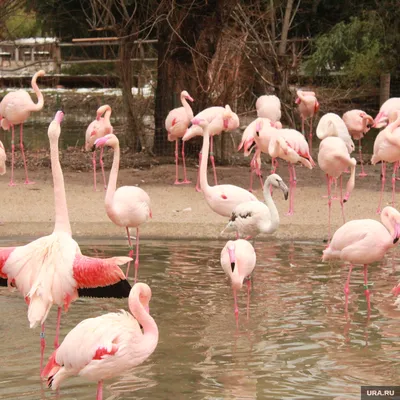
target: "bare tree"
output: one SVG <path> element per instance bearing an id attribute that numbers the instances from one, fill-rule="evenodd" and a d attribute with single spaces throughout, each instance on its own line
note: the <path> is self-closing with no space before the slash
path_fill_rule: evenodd
<path id="1" fill-rule="evenodd" d="M 157 6 L 156 2 L 151 0 L 144 2 L 139 1 L 111 0 L 90 0 L 90 8 L 84 10 L 88 23 L 92 30 L 102 31 L 106 31 L 119 38 L 120 42 L 118 54 L 119 59 L 118 65 L 119 75 L 121 83 L 123 100 L 126 116 L 127 145 L 135 150 L 145 150 L 152 153 L 152 149 L 146 147 L 146 139 L 144 135 L 144 127 L 143 120 L 144 116 L 148 111 L 150 100 L 139 96 L 139 99 L 135 99 L 132 95 L 132 88 L 134 85 L 134 77 L 135 71 L 132 59 L 138 56 L 141 51 L 140 40 L 149 36 L 152 32 L 157 14 Z"/>
<path id="2" fill-rule="evenodd" d="M 22 9 L 25 4 L 25 0 L 0 0 L 0 39 L 3 39 L 6 34 L 5 25 L 6 20 L 11 16 L 15 14 L 18 10 Z"/>

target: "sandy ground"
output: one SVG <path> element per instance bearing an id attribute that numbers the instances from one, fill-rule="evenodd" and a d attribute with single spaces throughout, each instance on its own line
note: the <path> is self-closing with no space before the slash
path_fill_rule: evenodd
<path id="1" fill-rule="evenodd" d="M 149 239 L 217 239 L 226 240 L 229 236 L 219 236 L 228 219 L 211 212 L 204 200 L 202 193 L 197 193 L 194 189 L 194 184 L 176 186 L 172 184 L 174 180 L 174 165 L 159 165 L 146 170 L 124 169 L 120 170 L 118 185 L 138 185 L 147 191 L 151 199 L 153 219 L 141 227 L 141 237 Z M 8 187 L 10 171 L 0 179 L 1 206 L 0 213 L 0 237 L 3 242 L 23 237 L 32 238 L 51 233 L 53 227 L 54 215 L 52 180 L 50 169 L 43 168 L 30 172 L 30 178 L 37 182 L 33 185 L 23 185 L 23 169 L 16 170 L 17 187 Z M 269 237 L 292 240 L 322 240 L 327 238 L 327 199 L 322 197 L 326 192 L 326 182 L 323 172 L 317 167 L 311 171 L 299 166 L 297 170 L 298 181 L 295 196 L 295 215 L 285 216 L 290 202 L 284 200 L 282 193 L 278 190 L 273 196 L 281 216 L 281 224 L 277 232 Z M 109 220 L 105 212 L 104 203 L 105 192 L 101 186 L 98 173 L 98 192 L 93 192 L 92 172 L 68 172 L 64 172 L 70 218 L 74 237 L 79 238 L 108 237 L 118 239 L 125 238 L 124 229 L 116 226 Z M 345 208 L 347 220 L 362 218 L 380 219 L 376 212 L 379 197 L 380 181 L 380 166 L 369 166 L 365 167 L 369 175 L 364 178 L 356 177 L 356 186 Z M 249 168 L 239 166 L 217 167 L 219 183 L 229 183 L 248 188 L 249 180 Z M 338 228 L 342 222 L 339 201 L 334 201 L 332 211 L 333 230 Z M 391 200 L 390 173 L 388 177 L 383 205 L 389 204 Z M 278 172 L 289 186 L 288 170 L 282 161 Z M 262 194 L 259 181 L 255 181 L 255 195 L 262 200 Z M 196 168 L 189 168 L 189 177 L 195 182 Z M 265 178 L 271 166 L 267 164 L 263 168 Z M 343 182 L 347 182 L 349 175 L 345 173 Z M 259 236 L 260 240 L 268 240 L 268 236 Z M 209 172 L 210 183 L 212 178 Z"/>

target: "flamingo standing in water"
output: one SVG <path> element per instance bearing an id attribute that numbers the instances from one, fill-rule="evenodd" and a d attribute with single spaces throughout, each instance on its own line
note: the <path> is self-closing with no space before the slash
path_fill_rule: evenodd
<path id="1" fill-rule="evenodd" d="M 239 239 L 234 241 L 229 240 L 221 251 L 220 261 L 223 269 L 227 276 L 230 278 L 233 291 L 234 301 L 234 310 L 237 326 L 238 324 L 238 314 L 239 314 L 237 302 L 237 291 L 242 288 L 244 280 L 247 279 L 247 317 L 249 314 L 250 282 L 250 276 L 255 267 L 256 261 L 256 254 L 252 245 L 247 240 Z"/>
<path id="2" fill-rule="evenodd" d="M 58 308 L 56 335 L 54 346 L 58 348 L 58 341 L 62 306 L 66 312 L 70 304 L 79 296 L 102 297 L 128 297 L 130 286 L 118 265 L 124 264 L 132 259 L 125 257 L 115 257 L 107 259 L 100 259 L 83 256 L 77 242 L 72 238 L 65 191 L 63 175 L 59 159 L 58 141 L 61 129 L 60 124 L 63 118 L 63 113 L 59 110 L 48 129 L 54 190 L 55 212 L 55 226 L 52 234 L 38 239 L 26 245 L 17 247 L 0 248 L 0 277 L 8 280 L 9 285 L 15 286 L 23 295 L 28 305 L 28 318 L 31 329 L 41 323 L 41 354 L 40 369 L 42 369 L 45 342 L 44 338 L 45 322 L 52 305 L 56 304 Z"/>
<path id="3" fill-rule="evenodd" d="M 238 204 L 248 201 L 258 201 L 258 199 L 250 192 L 238 186 L 225 184 L 221 185 L 209 186 L 207 178 L 207 168 L 209 149 L 209 129 L 210 125 L 207 120 L 195 118 L 191 121 L 193 125 L 188 130 L 183 138 L 183 141 L 189 140 L 193 136 L 203 135 L 202 157 L 200 167 L 200 185 L 206 201 L 211 209 L 218 214 L 226 217 L 230 217 L 232 212 Z M 222 119 L 222 115 L 215 117 Z"/>
<path id="4" fill-rule="evenodd" d="M 23 159 L 25 171 L 25 184 L 33 184 L 34 182 L 30 181 L 28 177 L 27 166 L 24 149 L 23 140 L 23 125 L 29 117 L 31 112 L 34 112 L 42 110 L 44 103 L 44 98 L 36 82 L 38 77 L 41 77 L 45 75 L 45 71 L 41 70 L 36 72 L 32 78 L 31 85 L 37 97 L 38 101 L 35 105 L 29 94 L 24 90 L 20 90 L 6 94 L 0 103 L 0 117 L 2 129 L 9 130 L 11 126 L 12 134 L 12 153 L 10 186 L 15 186 L 14 177 L 14 153 L 15 149 L 14 140 L 14 126 L 20 124 L 20 147 Z"/>
<path id="5" fill-rule="evenodd" d="M 364 170 L 362 152 L 361 140 L 364 136 L 370 129 L 374 123 L 374 119 L 363 111 L 355 109 L 347 112 L 343 114 L 342 118 L 352 138 L 359 141 L 359 152 L 361 168 L 361 172 L 359 174 L 360 177 L 365 177 L 367 175 Z"/>
<path id="6" fill-rule="evenodd" d="M 205 119 L 209 124 L 210 148 L 210 160 L 212 165 L 214 176 L 214 182 L 217 186 L 217 179 L 213 146 L 213 137 L 222 133 L 222 131 L 231 131 L 237 129 L 240 124 L 237 114 L 232 111 L 229 105 L 224 106 L 226 107 L 216 106 L 210 107 L 197 114 L 194 118 L 197 120 Z M 195 191 L 200 191 L 199 182 L 200 184 L 200 166 L 199 166 Z M 202 158 L 202 151 L 199 154 L 199 165 L 201 164 Z"/>
<path id="7" fill-rule="evenodd" d="M 64 380 L 73 375 L 78 375 L 90 381 L 98 381 L 96 400 L 102 400 L 103 380 L 117 376 L 144 362 L 154 351 L 157 346 L 159 334 L 157 324 L 149 313 L 149 304 L 151 297 L 151 289 L 146 283 L 136 283 L 130 291 L 129 300 L 129 308 L 131 313 L 124 311 L 110 313 L 94 318 L 86 319 L 82 321 L 68 333 L 58 349 L 54 351 L 42 373 L 42 377 L 47 377 L 49 387 L 56 391 Z"/>
<path id="8" fill-rule="evenodd" d="M 265 181 L 263 192 L 265 203 L 260 201 L 250 201 L 239 204 L 234 210 L 226 227 L 221 233 L 235 231 L 239 237 L 244 237 L 248 239 L 256 237 L 259 233 L 272 234 L 278 229 L 280 223 L 279 214 L 271 195 L 270 186 L 281 189 L 286 201 L 288 197 L 288 188 L 279 175 L 275 174 L 271 174 Z"/>
<path id="9" fill-rule="evenodd" d="M 373 127 L 378 129 L 387 126 L 389 122 L 389 117 L 390 113 L 397 111 L 400 111 L 400 98 L 390 98 L 385 102 L 384 102 L 380 108 L 379 112 L 375 118 Z"/>
<path id="10" fill-rule="evenodd" d="M 381 217 L 382 223 L 371 219 L 365 219 L 349 221 L 342 226 L 335 232 L 329 245 L 323 252 L 322 261 L 338 259 L 349 262 L 350 266 L 348 277 L 344 289 L 346 300 L 345 307 L 347 312 L 350 277 L 352 270 L 354 264 L 364 264 L 364 287 L 368 305 L 368 310 L 370 310 L 370 299 L 369 286 L 367 278 L 367 270 L 368 264 L 382 260 L 388 250 L 394 246 L 398 241 L 400 237 L 400 213 L 394 208 L 387 206 L 382 210 Z"/>
<path id="11" fill-rule="evenodd" d="M 193 111 L 187 100 L 193 102 L 193 99 L 186 90 L 183 90 L 180 95 L 180 100 L 183 107 L 176 108 L 170 111 L 165 121 L 165 127 L 168 133 L 168 141 L 175 141 L 175 154 L 176 174 L 176 178 L 174 184 L 183 184 L 192 183 L 187 179 L 186 170 L 184 146 L 184 142 L 182 142 L 182 157 L 184 173 L 184 179 L 181 183 L 178 178 L 178 167 L 179 157 L 178 153 L 179 149 L 179 139 L 183 137 L 193 117 Z"/>
<path id="12" fill-rule="evenodd" d="M 129 228 L 131 227 L 136 228 L 136 244 L 135 273 L 134 278 L 136 283 L 139 264 L 139 226 L 152 217 L 150 206 L 150 199 L 147 193 L 143 189 L 133 186 L 123 186 L 116 189 L 117 180 L 120 160 L 120 148 L 118 138 L 113 134 L 109 134 L 101 138 L 97 139 L 95 143 L 96 147 L 108 146 L 113 148 L 114 152 L 112 166 L 105 198 L 105 206 L 106 212 L 111 221 L 118 226 L 125 227 L 127 233 L 130 250 L 129 257 L 133 256 L 133 250 Z M 129 262 L 125 277 L 128 277 L 130 264 Z"/>
<path id="13" fill-rule="evenodd" d="M 108 134 L 113 133 L 113 128 L 110 121 L 112 110 L 109 105 L 104 105 L 98 108 L 97 113 L 96 119 L 91 122 L 88 127 L 86 131 L 85 140 L 85 150 L 88 151 L 93 149 L 95 140 Z M 105 191 L 107 187 L 104 169 L 103 156 L 103 148 L 101 148 L 100 155 L 100 163 L 102 172 L 104 187 Z M 94 177 L 94 190 L 97 191 L 96 172 L 96 149 L 94 149 L 93 154 L 93 160 L 92 158 Z"/>
<path id="14" fill-rule="evenodd" d="M 306 119 L 310 119 L 310 127 L 308 144 L 311 152 L 312 148 L 312 123 L 314 115 L 318 112 L 319 108 L 319 103 L 316 98 L 315 92 L 309 91 L 297 90 L 297 97 L 294 103 L 298 104 L 298 107 L 302 122 L 302 134 L 306 137 L 305 132 L 304 123 Z"/>
<path id="15" fill-rule="evenodd" d="M 392 206 L 394 206 L 395 194 L 396 173 L 399 166 L 400 156 L 400 111 L 395 111 L 389 113 L 389 124 L 379 133 L 375 139 L 373 154 L 371 160 L 372 166 L 381 161 L 381 166 L 382 178 L 380 198 L 377 213 L 381 213 L 381 207 L 384 188 L 386 177 L 386 162 L 394 163 L 392 178 Z"/>

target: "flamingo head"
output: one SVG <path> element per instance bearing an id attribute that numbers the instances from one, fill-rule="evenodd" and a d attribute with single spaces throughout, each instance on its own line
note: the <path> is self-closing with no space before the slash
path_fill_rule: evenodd
<path id="1" fill-rule="evenodd" d="M 264 187 L 269 189 L 270 185 L 276 188 L 277 188 L 281 189 L 284 195 L 285 200 L 288 200 L 289 190 L 287 186 L 283 181 L 281 177 L 277 174 L 272 174 L 266 179 Z"/>
<path id="2" fill-rule="evenodd" d="M 389 118 L 389 116 L 387 112 L 383 111 L 381 112 L 379 112 L 375 118 L 372 127 L 380 129 L 378 128 L 381 128 L 387 126 Z"/>
<path id="3" fill-rule="evenodd" d="M 229 241 L 227 247 L 230 262 L 232 273 L 234 270 L 236 265 L 235 246 L 233 241 Z"/>
<path id="4" fill-rule="evenodd" d="M 360 116 L 365 123 L 365 129 L 366 129 L 365 133 L 369 131 L 372 126 L 373 128 L 374 123 L 374 119 L 369 115 L 364 112 L 359 114 L 361 115 Z"/>
<path id="5" fill-rule="evenodd" d="M 105 117 L 107 117 L 108 122 L 111 114 L 111 107 L 107 104 L 102 106 L 101 106 L 97 109 L 96 116 L 96 120 L 99 121 L 101 120 L 104 113 L 108 111 L 110 113 L 107 113 Z"/>
<path id="6" fill-rule="evenodd" d="M 114 147 L 118 145 L 119 145 L 119 141 L 117 137 L 113 134 L 108 134 L 104 136 L 95 140 L 94 144 L 96 148 L 100 148 L 106 146 Z"/>
<path id="7" fill-rule="evenodd" d="M 141 282 L 137 282 L 132 288 L 129 297 L 129 304 L 131 309 L 132 309 L 133 303 L 139 301 L 141 305 L 145 310 L 148 314 L 149 312 L 149 305 L 152 295 L 152 293 L 150 287 L 146 284 Z"/>
<path id="8" fill-rule="evenodd" d="M 295 100 L 295 104 L 299 105 L 301 102 L 301 100 L 298 96 Z"/>
<path id="9" fill-rule="evenodd" d="M 48 130 L 48 135 L 49 139 L 58 139 L 60 135 L 61 131 L 61 129 L 60 125 L 63 119 L 64 115 L 65 114 L 61 111 L 57 111 L 57 112 L 53 120 L 50 124 Z"/>
<path id="10" fill-rule="evenodd" d="M 181 97 L 183 97 L 183 98 L 192 102 L 194 102 L 194 100 L 186 90 L 185 90 L 181 92 Z"/>

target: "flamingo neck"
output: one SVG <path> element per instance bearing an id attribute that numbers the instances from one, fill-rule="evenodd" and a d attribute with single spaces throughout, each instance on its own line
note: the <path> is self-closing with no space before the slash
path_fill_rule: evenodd
<path id="1" fill-rule="evenodd" d="M 382 211 L 381 215 L 381 219 L 382 223 L 388 231 L 393 238 L 395 231 L 393 224 L 394 225 L 390 217 L 391 217 L 391 210 L 390 208 L 386 208 Z"/>
<path id="2" fill-rule="evenodd" d="M 120 148 L 119 143 L 116 143 L 111 146 L 114 152 L 113 157 L 113 161 L 110 173 L 109 178 L 105 199 L 105 206 L 107 214 L 112 213 L 113 207 L 113 197 L 116 190 L 117 181 L 120 161 Z"/>
<path id="3" fill-rule="evenodd" d="M 146 311 L 144 307 L 139 300 L 139 295 L 129 299 L 129 307 L 132 314 L 135 318 L 141 325 L 143 328 L 143 338 L 146 342 L 146 345 L 142 346 L 146 348 L 149 352 L 149 354 L 153 352 L 158 342 L 158 338 L 159 334 L 157 325 L 151 315 Z"/>
<path id="4" fill-rule="evenodd" d="M 262 227 L 262 231 L 265 233 L 270 233 L 275 232 L 278 227 L 279 227 L 280 221 L 279 214 L 276 206 L 272 198 L 270 191 L 270 184 L 268 180 L 268 178 L 264 186 L 263 192 L 264 200 L 270 211 L 270 219 L 268 222 L 264 223 Z"/>
<path id="5" fill-rule="evenodd" d="M 205 195 L 206 195 L 210 187 L 208 183 L 207 176 L 208 159 L 209 153 L 209 136 L 208 125 L 203 131 L 203 140 L 202 151 L 201 149 L 202 156 L 200 166 L 200 186 Z"/>
<path id="6" fill-rule="evenodd" d="M 181 96 L 181 103 L 184 108 L 185 111 L 187 115 L 190 120 L 194 117 L 192 109 L 187 100 L 184 96 Z"/>
<path id="7" fill-rule="evenodd" d="M 35 105 L 35 103 L 32 103 L 32 106 L 31 111 L 39 111 L 43 108 L 44 104 L 44 99 L 42 94 L 36 82 L 37 78 L 37 77 L 36 73 L 32 79 L 31 85 L 37 97 L 38 101 Z"/>
<path id="8" fill-rule="evenodd" d="M 54 191 L 55 213 L 55 223 L 54 232 L 59 231 L 65 232 L 72 235 L 68 212 L 64 181 L 63 174 L 59 159 L 58 139 L 50 139 L 51 167 L 52 171 Z"/>

